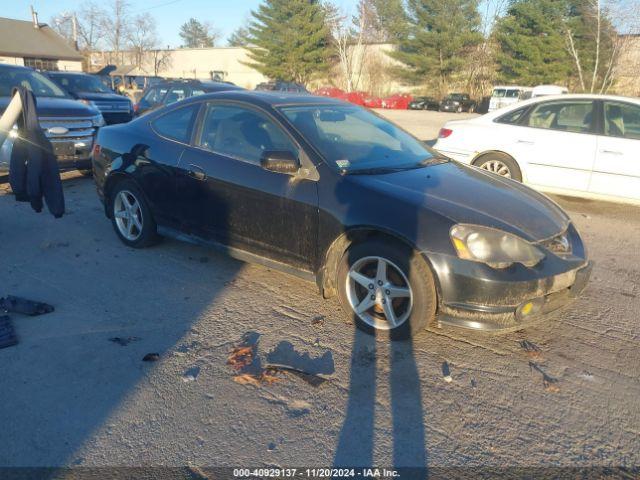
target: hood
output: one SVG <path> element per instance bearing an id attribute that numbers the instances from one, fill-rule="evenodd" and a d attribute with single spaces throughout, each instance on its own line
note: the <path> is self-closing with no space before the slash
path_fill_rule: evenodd
<path id="1" fill-rule="evenodd" d="M 80 99 L 94 101 L 110 101 L 119 102 L 130 101 L 129 98 L 124 96 L 113 93 L 106 93 L 84 92 L 74 92 L 74 95 Z"/>
<path id="2" fill-rule="evenodd" d="M 76 100 L 68 98 L 42 97 L 36 97 L 38 116 L 51 117 L 91 117 L 97 115 L 99 111 Z M 3 112 L 10 102 L 10 97 L 0 97 L 0 113 Z"/>
<path id="3" fill-rule="evenodd" d="M 368 187 L 414 205 L 434 211 L 456 223 L 478 224 L 503 230 L 517 235 L 530 241 L 537 241 L 549 238 L 563 231 L 569 225 L 569 218 L 559 206 L 547 197 L 519 183 L 476 168 L 471 167 L 455 162 L 448 162 L 423 168 L 381 175 L 352 175 L 351 179 Z"/>

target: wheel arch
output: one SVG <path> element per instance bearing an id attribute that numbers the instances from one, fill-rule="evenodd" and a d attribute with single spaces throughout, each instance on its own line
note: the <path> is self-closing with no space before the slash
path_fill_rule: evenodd
<path id="1" fill-rule="evenodd" d="M 323 256 L 324 261 L 317 276 L 317 281 L 320 291 L 324 298 L 330 298 L 337 295 L 336 277 L 339 263 L 345 253 L 352 245 L 373 239 L 387 239 L 392 242 L 398 243 L 413 251 L 418 251 L 415 244 L 405 237 L 397 233 L 376 227 L 362 226 L 354 227 L 342 233 L 336 238 L 333 241 L 325 251 Z M 432 274 L 435 284 L 437 297 L 440 298 L 440 285 L 438 277 L 430 261 L 426 256 L 421 255 L 430 270 Z"/>

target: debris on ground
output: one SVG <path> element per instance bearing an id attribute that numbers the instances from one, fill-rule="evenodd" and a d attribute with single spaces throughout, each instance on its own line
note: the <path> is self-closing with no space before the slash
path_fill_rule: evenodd
<path id="1" fill-rule="evenodd" d="M 530 361 L 529 364 L 530 369 L 536 371 L 542 375 L 543 381 L 543 386 L 545 390 L 550 393 L 557 393 L 561 390 L 558 385 L 558 379 L 552 377 L 545 372 L 542 367 L 534 362 Z"/>
<path id="2" fill-rule="evenodd" d="M 185 382 L 191 382 L 196 380 L 200 372 L 201 368 L 199 366 L 195 366 L 188 369 L 188 370 L 184 372 L 182 379 Z"/>
<path id="3" fill-rule="evenodd" d="M 9 316 L 0 316 L 0 349 L 12 346 L 17 344 L 18 342 L 11 320 Z"/>
<path id="4" fill-rule="evenodd" d="M 452 383 L 452 378 L 450 372 L 450 367 L 447 361 L 444 361 L 442 365 L 442 370 L 443 380 L 448 383 Z"/>
<path id="5" fill-rule="evenodd" d="M 257 353 L 257 349 L 260 337 L 260 334 L 253 332 L 249 332 L 244 334 L 240 343 L 234 347 L 230 355 L 227 360 L 227 365 L 231 366 L 236 374 L 233 379 L 237 383 L 244 385 L 251 385 L 258 386 L 261 384 L 270 384 L 278 380 L 273 370 L 268 368 L 263 368 L 261 361 Z"/>
<path id="6" fill-rule="evenodd" d="M 287 341 L 282 341 L 270 352 L 266 355 L 266 361 L 270 367 L 280 368 L 303 373 L 309 375 L 330 375 L 335 373 L 335 367 L 332 352 L 328 350 L 318 357 L 312 358 L 309 353 L 300 353 L 296 351 L 292 343 Z"/>
<path id="7" fill-rule="evenodd" d="M 53 306 L 45 303 L 30 300 L 10 295 L 4 298 L 0 298 L 0 310 L 4 310 L 5 312 L 16 313 L 32 316 L 36 316 L 53 312 L 55 310 Z"/>
<path id="8" fill-rule="evenodd" d="M 159 360 L 160 359 L 160 355 L 157 353 L 149 353 L 145 355 L 142 360 L 145 362 L 155 362 Z"/>
<path id="9" fill-rule="evenodd" d="M 535 344 L 525 339 L 519 342 L 520 347 L 524 350 L 529 357 L 533 359 L 538 359 L 542 356 L 542 352 L 540 348 Z"/>
<path id="10" fill-rule="evenodd" d="M 325 317 L 322 315 L 317 315 L 319 316 L 315 316 L 311 321 L 311 324 L 314 326 L 320 326 L 324 325 Z"/>
<path id="11" fill-rule="evenodd" d="M 125 346 L 132 342 L 139 341 L 140 339 L 139 337 L 131 336 L 129 337 L 112 337 L 108 339 L 109 341 L 117 344 L 124 347 Z"/>

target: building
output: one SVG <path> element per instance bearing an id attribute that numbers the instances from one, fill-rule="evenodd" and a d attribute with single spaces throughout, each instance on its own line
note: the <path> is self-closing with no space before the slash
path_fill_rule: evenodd
<path id="1" fill-rule="evenodd" d="M 35 12 L 33 21 L 24 21 L 0 17 L 0 63 L 4 63 L 48 70 L 59 70 L 82 71 L 82 55 L 75 49 L 61 36 L 46 24 L 39 23 Z"/>

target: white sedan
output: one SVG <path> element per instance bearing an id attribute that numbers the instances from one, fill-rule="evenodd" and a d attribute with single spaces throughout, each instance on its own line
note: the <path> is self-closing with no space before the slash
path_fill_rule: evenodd
<path id="1" fill-rule="evenodd" d="M 532 99 L 473 119 L 448 122 L 441 130 L 435 148 L 443 154 L 461 162 L 473 165 L 552 193 L 627 201 L 640 204 L 640 99 L 599 95 L 562 95 Z"/>

